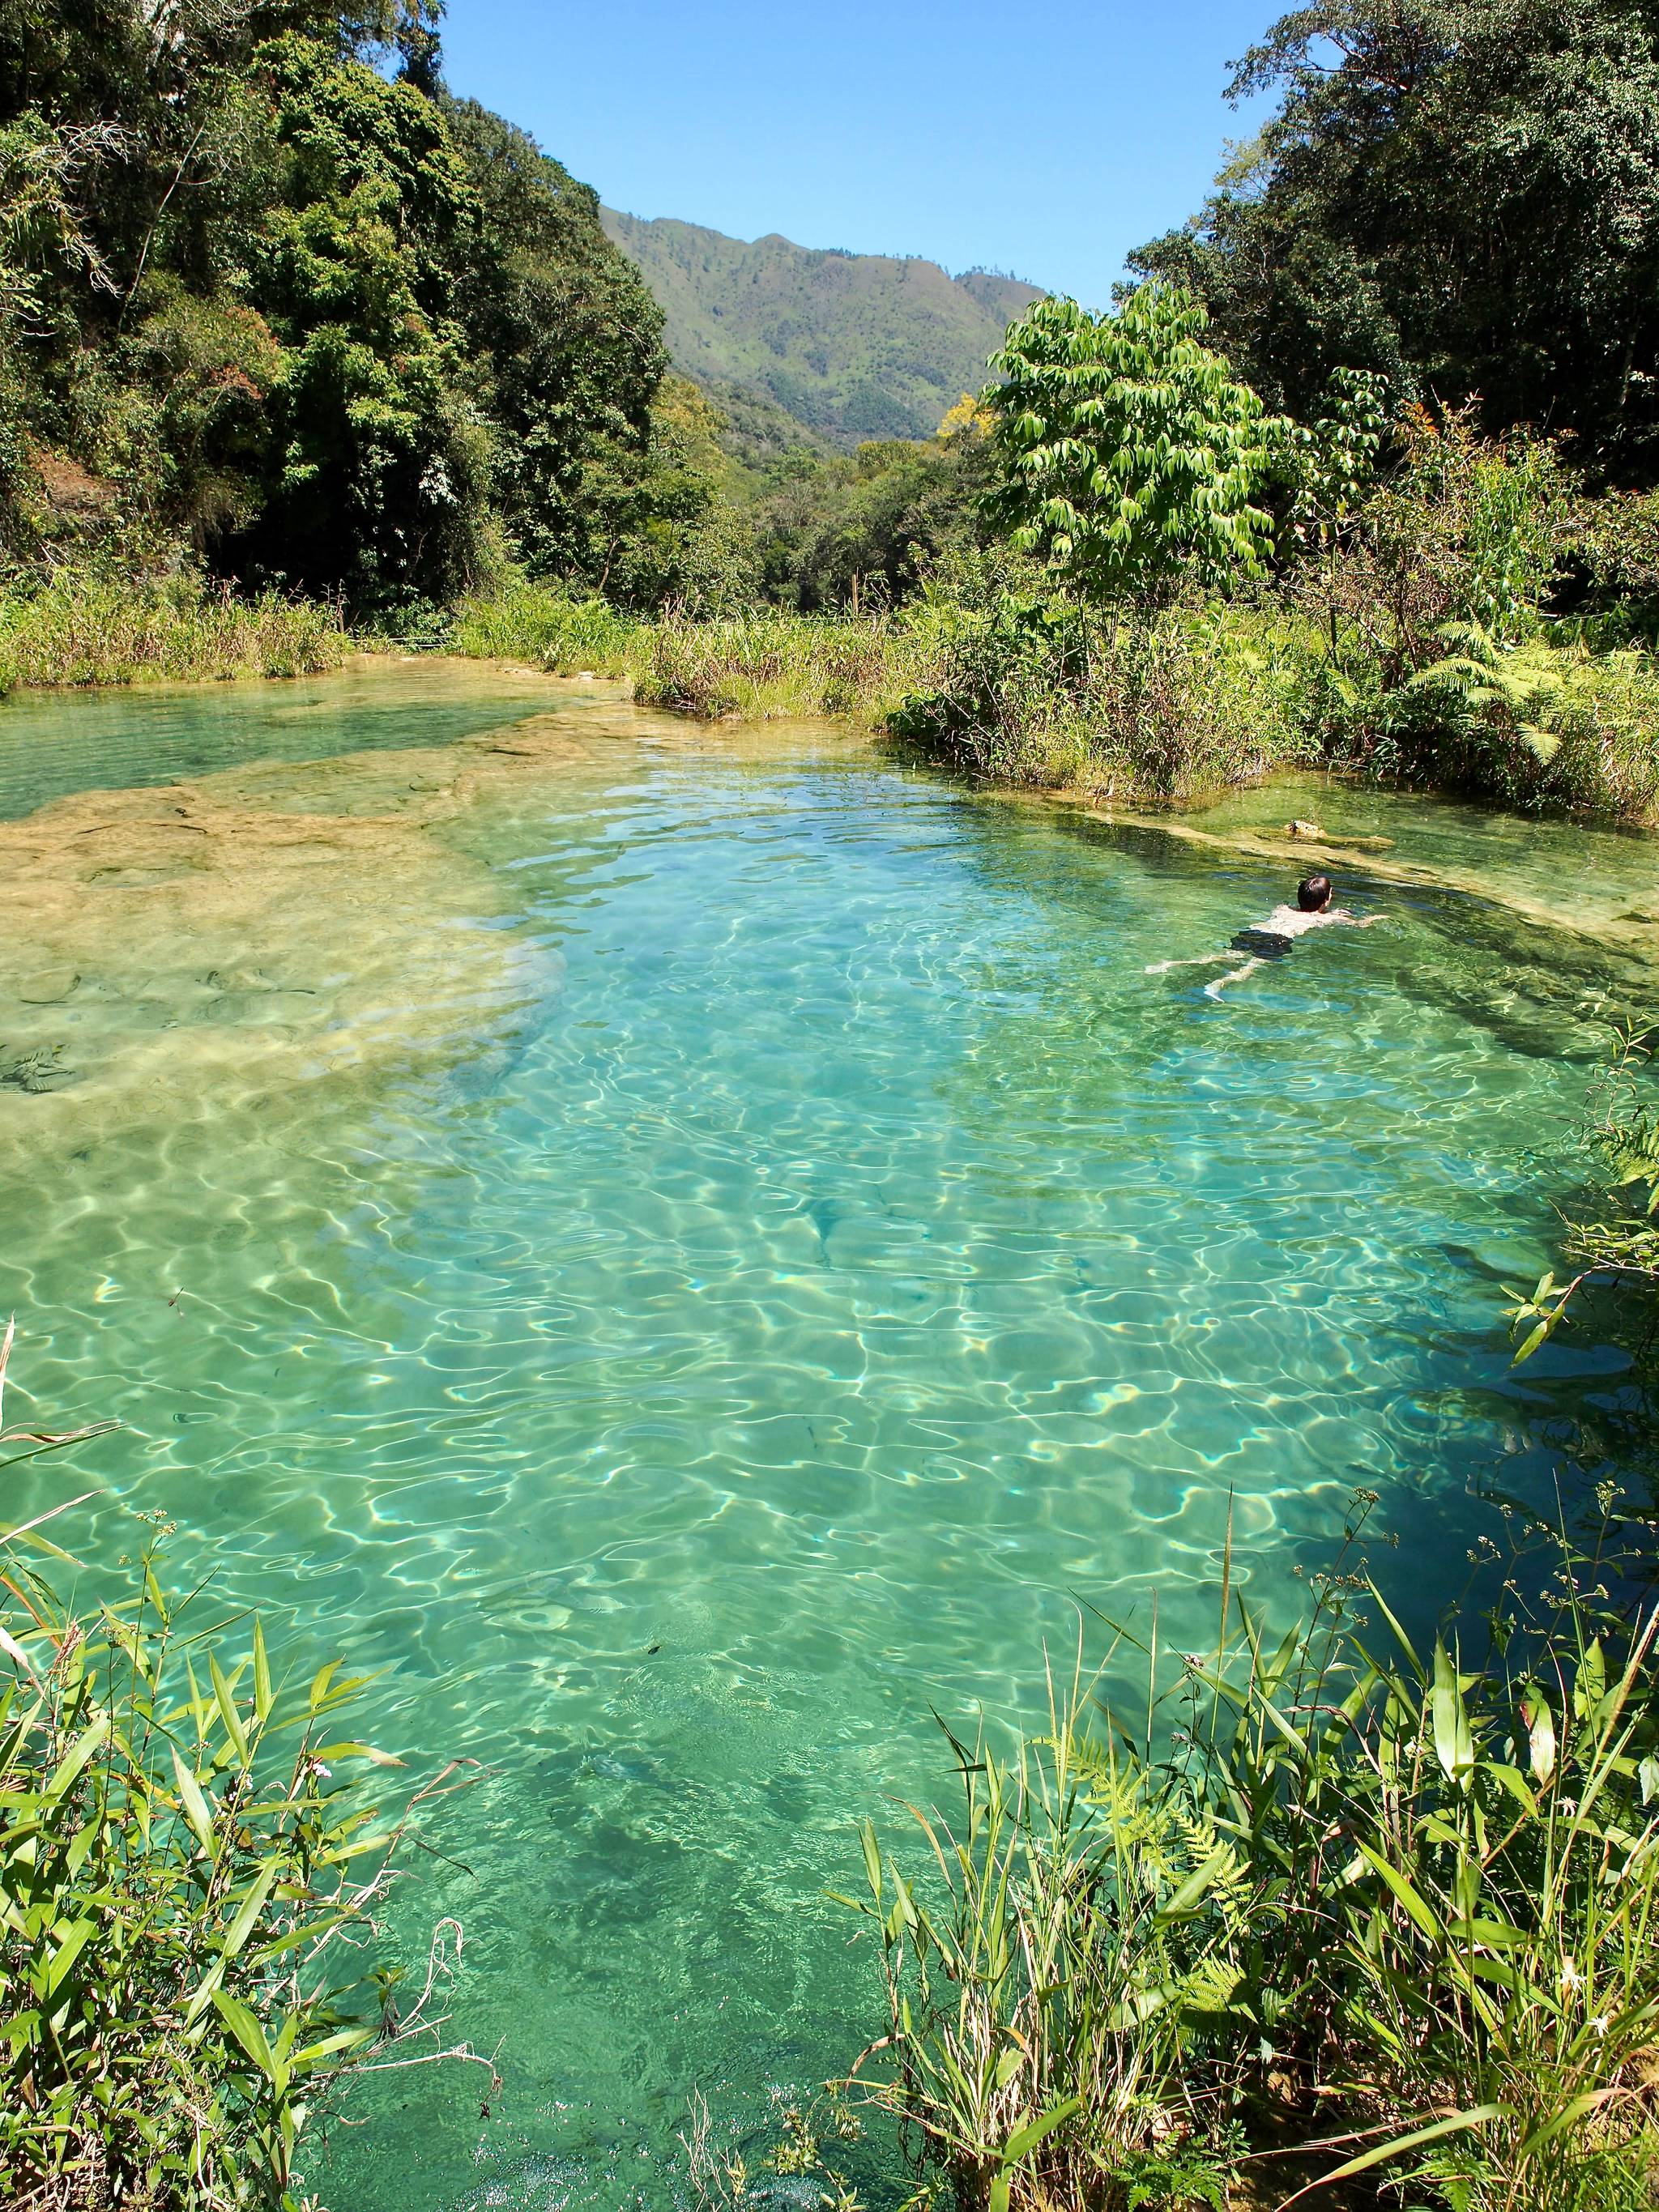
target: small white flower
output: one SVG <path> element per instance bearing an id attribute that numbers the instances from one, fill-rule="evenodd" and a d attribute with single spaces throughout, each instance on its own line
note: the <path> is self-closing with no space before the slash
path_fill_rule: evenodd
<path id="1" fill-rule="evenodd" d="M 1610 2025 L 1610 2015 L 1604 2014 L 1595 2017 L 1588 2023 L 1592 2029 L 1600 2038 L 1605 2038 Z"/>
<path id="2" fill-rule="evenodd" d="M 1574 1960 L 1570 1958 L 1565 1963 L 1560 1978 L 1560 1985 L 1564 1992 L 1570 1992 L 1581 1987 L 1583 1978 Z"/>

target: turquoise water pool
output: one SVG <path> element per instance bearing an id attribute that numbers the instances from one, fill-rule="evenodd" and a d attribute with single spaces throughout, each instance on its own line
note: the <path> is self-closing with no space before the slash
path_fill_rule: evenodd
<path id="1" fill-rule="evenodd" d="M 825 1891 L 853 1879 L 854 1815 L 948 1784 L 929 1716 L 1029 1711 L 1048 1643 L 1069 1651 L 1081 1600 L 1203 1643 L 1229 1515 L 1252 1596 L 1282 1613 L 1332 1541 L 1356 1485 L 1379 1492 L 1406 1602 L 1423 1613 L 1458 1589 L 1486 1490 L 1546 1494 L 1577 1417 L 1620 1386 L 1616 1353 L 1568 1340 L 1510 1375 L 1500 1286 L 1542 1272 L 1567 1164 L 1561 1140 L 1633 971 L 1610 950 L 1471 897 L 1354 878 L 1344 889 L 1386 927 L 1325 934 L 1220 1004 L 1148 963 L 1215 946 L 1282 896 L 1285 869 L 970 794 L 830 727 L 706 732 L 610 702 L 493 693 L 482 675 L 456 729 L 389 750 L 384 704 L 341 704 L 334 754 L 290 763 L 255 731 L 177 793 L 166 745 L 82 748 L 82 793 L 0 757 L 48 805 L 3 830 L 11 898 L 0 1002 L 57 1074 L 40 1090 L 0 1086 L 4 1298 L 20 1315 L 16 1376 L 43 1412 L 119 1416 L 123 1431 L 28 1478 L 9 1507 L 98 1486 L 76 1539 L 96 1571 L 133 1545 L 132 1508 L 168 1513 L 176 1580 L 213 1566 L 222 1601 L 255 1602 L 295 1665 L 340 1651 L 377 1670 L 371 1725 L 422 1774 L 457 1756 L 482 1763 L 474 1788 L 437 1808 L 398 1921 L 404 1938 L 449 1911 L 467 1929 L 454 2027 L 501 2057 L 489 2118 L 469 2075 L 391 2075 L 328 2150 L 323 2185 L 349 2210 L 674 2204 L 690 2093 L 736 2128 L 849 2060 L 871 2028 L 866 1970 Z M 171 694 L 171 726 L 236 711 L 228 694 Z M 1478 860 L 1480 824 L 1420 813 Z"/>

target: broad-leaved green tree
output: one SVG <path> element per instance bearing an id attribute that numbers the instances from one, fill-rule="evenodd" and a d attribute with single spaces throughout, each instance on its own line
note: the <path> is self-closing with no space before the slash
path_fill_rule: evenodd
<path id="1" fill-rule="evenodd" d="M 1179 289 L 1151 283 L 1136 289 L 1115 312 L 1096 317 L 1068 298 L 1045 298 L 1009 328 L 1006 345 L 991 363 L 1007 380 L 987 392 L 1004 472 L 988 504 L 1018 550 L 1041 556 L 1063 581 L 1097 605 L 1164 604 L 1186 580 L 1212 587 L 1262 571 L 1271 544 L 1271 519 L 1255 498 L 1271 456 L 1261 401 L 1201 340 L 1207 318 L 1196 300 Z"/>

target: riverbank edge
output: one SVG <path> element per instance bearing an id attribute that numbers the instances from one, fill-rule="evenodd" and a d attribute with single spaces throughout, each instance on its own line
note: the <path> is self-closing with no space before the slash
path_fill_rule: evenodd
<path id="1" fill-rule="evenodd" d="M 161 672 L 120 682 L 27 685 L 18 690 L 33 697 L 123 690 L 189 692 L 353 676 L 374 677 L 417 667 L 527 680 L 549 686 L 554 703 L 580 695 L 717 728 L 819 720 L 842 725 L 1000 805 L 1078 815 L 1106 826 L 1158 835 L 1195 848 L 1269 863 L 1342 872 L 1407 889 L 1455 892 L 1610 952 L 1659 969 L 1659 909 L 1646 921 L 1634 915 L 1599 927 L 1462 870 L 1396 859 L 1375 851 L 1369 839 L 1245 830 L 1218 831 L 1189 818 L 1229 791 L 1252 790 L 1267 794 L 1300 773 L 1290 763 L 1177 805 L 1121 805 L 1075 784 L 1033 785 L 970 774 L 937 759 L 929 749 L 851 709 L 807 715 L 778 710 L 711 716 L 692 707 L 639 697 L 635 680 L 585 671 L 571 673 L 550 670 L 522 657 L 407 649 L 395 645 L 359 644 L 328 668 L 276 675 L 245 671 L 221 676 L 177 677 Z M 1411 786 L 1407 794 L 1435 803 L 1464 803 L 1494 818 L 1530 819 L 1493 802 Z M 1580 825 L 1659 842 L 1652 826 L 1606 816 Z M 1325 776 L 1339 787 L 1366 789 L 1373 781 L 1356 773 L 1328 769 Z M 1579 817 L 1563 813 L 1547 817 L 1580 823 Z"/>

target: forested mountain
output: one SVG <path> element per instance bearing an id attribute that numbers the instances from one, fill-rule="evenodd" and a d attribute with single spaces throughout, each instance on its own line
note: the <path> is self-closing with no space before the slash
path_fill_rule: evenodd
<path id="1" fill-rule="evenodd" d="M 866 439 L 928 437 L 957 397 L 984 385 L 987 358 L 1001 343 L 1007 324 L 1042 294 L 1038 287 L 983 270 L 953 278 L 932 261 L 803 248 L 775 234 L 749 244 L 673 218 L 645 221 L 605 209 L 601 215 L 608 234 L 637 264 L 665 314 L 665 339 L 675 367 L 709 389 L 734 386 L 763 395 L 817 434 L 847 451 Z"/>

